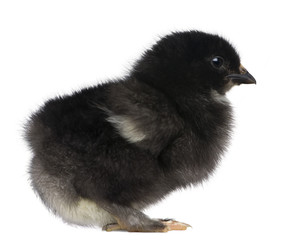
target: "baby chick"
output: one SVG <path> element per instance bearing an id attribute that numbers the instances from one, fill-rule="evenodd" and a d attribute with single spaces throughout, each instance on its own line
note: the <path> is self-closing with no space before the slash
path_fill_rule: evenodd
<path id="1" fill-rule="evenodd" d="M 147 51 L 142 56 L 134 65 L 128 76 L 117 81 L 112 81 L 82 90 L 69 96 L 58 97 L 48 101 L 31 117 L 26 126 L 26 138 L 31 148 L 33 155 L 29 171 L 33 188 L 47 207 L 68 223 L 85 226 L 101 226 L 106 231 L 121 230 L 137 232 L 165 232 L 171 230 L 184 230 L 190 225 L 171 220 L 152 219 L 141 212 L 144 208 L 160 200 L 173 190 L 202 182 L 213 172 L 228 145 L 232 122 L 232 109 L 225 94 L 235 85 L 257 83 L 250 73 L 240 64 L 240 59 L 234 48 L 222 37 L 197 31 L 174 32 L 161 39 Z"/>

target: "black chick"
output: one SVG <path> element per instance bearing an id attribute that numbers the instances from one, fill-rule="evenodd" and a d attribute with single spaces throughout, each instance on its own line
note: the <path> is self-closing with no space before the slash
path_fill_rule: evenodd
<path id="1" fill-rule="evenodd" d="M 176 32 L 161 39 L 137 61 L 129 75 L 122 79 L 82 90 L 69 96 L 58 97 L 47 102 L 39 111 L 32 115 L 26 127 L 26 137 L 33 152 L 33 157 L 30 168 L 32 186 L 47 207 L 68 223 L 86 226 L 103 226 L 106 231 L 121 230 L 147 232 L 161 232 L 177 229 L 186 229 L 188 225 L 175 221 L 151 219 L 140 211 L 146 207 L 158 201 L 173 190 L 202 182 L 213 172 L 220 158 L 226 149 L 231 129 L 232 115 L 231 106 L 224 94 L 233 86 L 245 83 L 256 83 L 255 79 L 242 66 L 238 55 L 233 47 L 221 37 L 197 31 Z"/>

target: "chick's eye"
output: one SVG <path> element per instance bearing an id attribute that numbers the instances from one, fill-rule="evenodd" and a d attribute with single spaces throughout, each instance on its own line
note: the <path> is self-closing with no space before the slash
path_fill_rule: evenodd
<path id="1" fill-rule="evenodd" d="M 218 56 L 214 57 L 211 61 L 212 66 L 215 68 L 219 69 L 224 63 L 224 59 L 222 57 Z"/>

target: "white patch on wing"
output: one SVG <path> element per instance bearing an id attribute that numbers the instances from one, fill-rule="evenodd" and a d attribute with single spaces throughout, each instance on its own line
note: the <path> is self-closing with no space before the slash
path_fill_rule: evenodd
<path id="1" fill-rule="evenodd" d="M 220 94 L 215 90 L 212 90 L 211 93 L 212 98 L 216 101 L 222 103 L 228 103 L 230 102 L 228 98 L 227 99 L 226 95 Z"/>
<path id="2" fill-rule="evenodd" d="M 142 141 L 146 136 L 136 125 L 132 120 L 128 118 L 130 117 L 118 115 L 112 115 L 106 119 L 118 130 L 118 131 L 121 136 L 131 143 L 134 143 Z"/>

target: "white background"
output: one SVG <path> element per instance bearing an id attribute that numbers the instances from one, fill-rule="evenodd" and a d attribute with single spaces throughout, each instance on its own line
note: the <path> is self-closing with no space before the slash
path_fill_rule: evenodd
<path id="1" fill-rule="evenodd" d="M 180 1 L 159 0 L 131 1 L 93 1 L 29 0 L 25 1 L 1 0 L 0 5 L 0 94 L 1 123 L 0 128 L 1 154 L 0 239 L 106 239 L 110 237 L 117 239 L 245 239 L 288 239 L 288 199 L 287 194 L 288 186 L 288 159 L 287 74 L 288 45 L 287 28 L 287 6 L 284 1 L 222 1 Z M 230 40 L 236 47 L 242 58 L 242 64 L 257 78 L 257 85 L 241 86 L 232 90 L 229 95 L 235 109 L 236 126 L 230 148 L 213 177 L 201 186 L 173 193 L 162 202 L 148 209 L 146 213 L 152 217 L 171 217 L 190 224 L 194 227 L 184 232 L 171 232 L 164 234 L 107 233 L 97 229 L 77 228 L 66 225 L 49 213 L 35 196 L 30 188 L 26 171 L 31 155 L 21 137 L 23 123 L 27 117 L 47 99 L 111 78 L 124 75 L 145 48 L 149 47 L 161 36 L 175 30 L 188 30 L 196 29 L 220 34 Z"/>

